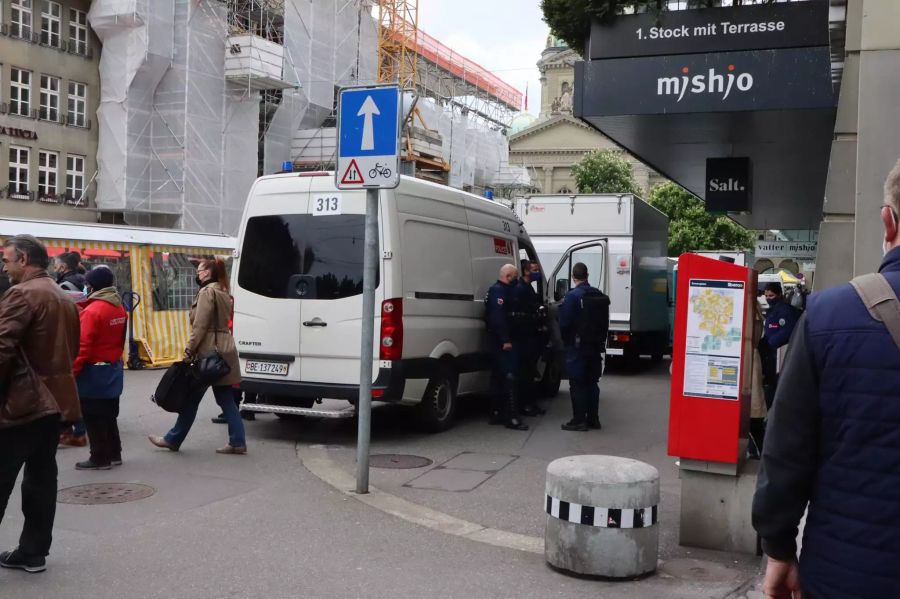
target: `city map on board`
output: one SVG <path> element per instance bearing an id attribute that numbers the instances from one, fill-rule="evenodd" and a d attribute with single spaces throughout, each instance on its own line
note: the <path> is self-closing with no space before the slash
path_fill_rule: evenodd
<path id="1" fill-rule="evenodd" d="M 739 394 L 745 283 L 739 281 L 701 280 L 691 279 L 688 300 L 684 384 L 684 394 L 709 398 L 737 400 Z"/>

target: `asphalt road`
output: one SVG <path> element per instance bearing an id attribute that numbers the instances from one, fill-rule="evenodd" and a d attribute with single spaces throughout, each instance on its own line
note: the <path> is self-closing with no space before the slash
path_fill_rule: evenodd
<path id="1" fill-rule="evenodd" d="M 201 407 L 197 422 L 179 454 L 153 448 L 145 436 L 164 433 L 175 419 L 148 400 L 161 372 L 128 372 L 120 419 L 125 465 L 109 472 L 74 471 L 74 463 L 86 457 L 86 449 L 65 448 L 59 451 L 60 489 L 91 483 L 135 483 L 152 486 L 156 494 L 139 501 L 110 505 L 58 505 L 54 543 L 45 574 L 0 570 L 0 598 L 75 598 L 376 597 L 584 597 L 726 597 L 736 590 L 740 595 L 760 564 L 756 558 L 687 550 L 677 546 L 671 505 L 662 514 L 670 521 L 661 532 L 661 573 L 637 582 L 604 582 L 568 577 L 547 568 L 541 555 L 492 546 L 426 529 L 378 511 L 329 487 L 302 466 L 301 457 L 310 446 L 328 445 L 336 463 L 352 468 L 353 424 L 322 421 L 289 422 L 265 415 L 247 425 L 248 456 L 218 456 L 213 450 L 226 442 L 226 427 L 209 423 L 218 410 L 210 394 Z M 420 471 L 372 470 L 372 484 L 412 501 L 492 527 L 540 537 L 543 515 L 540 509 L 544 469 L 551 458 L 574 453 L 608 453 L 637 457 L 660 467 L 665 503 L 677 499 L 677 469 L 664 454 L 668 375 L 661 367 L 636 374 L 612 374 L 604 380 L 603 432 L 580 434 L 559 431 L 566 407 L 561 395 L 528 434 L 484 425 L 481 403 L 468 402 L 455 429 L 439 435 L 420 434 L 408 414 L 392 408 L 376 411 L 373 427 L 373 452 L 400 452 L 426 456 L 437 464 L 465 451 L 518 456 L 511 464 L 469 493 L 404 487 Z M 0 529 L 0 547 L 14 547 L 22 524 L 17 488 Z"/>

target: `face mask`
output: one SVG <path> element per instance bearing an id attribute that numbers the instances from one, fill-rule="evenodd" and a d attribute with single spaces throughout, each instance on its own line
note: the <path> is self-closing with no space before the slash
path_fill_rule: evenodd
<path id="1" fill-rule="evenodd" d="M 195 278 L 195 281 L 198 286 L 202 286 L 203 283 L 199 275 L 198 274 Z"/>
<path id="2" fill-rule="evenodd" d="M 768 299 L 766 300 L 769 307 L 774 307 L 777 303 L 777 299 L 773 299 Z"/>
<path id="3" fill-rule="evenodd" d="M 895 228 L 897 227 L 898 223 L 897 216 L 892 208 L 890 211 Z M 883 248 L 883 255 L 886 255 L 891 248 L 888 247 L 887 241 L 883 241 L 882 250 Z"/>
<path id="4" fill-rule="evenodd" d="M 92 290 L 87 286 L 86 285 L 83 289 L 82 294 L 84 298 L 87 298 L 90 294 Z"/>
<path id="5" fill-rule="evenodd" d="M 529 278 L 531 282 L 536 282 L 541 280 L 541 273 L 539 272 L 533 272 L 529 273 Z"/>

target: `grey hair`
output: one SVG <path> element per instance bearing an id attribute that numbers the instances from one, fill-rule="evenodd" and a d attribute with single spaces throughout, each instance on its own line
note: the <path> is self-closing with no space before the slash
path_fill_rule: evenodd
<path id="1" fill-rule="evenodd" d="M 893 209 L 895 214 L 900 215 L 900 161 L 899 159 L 888 175 L 884 185 L 884 203 Z"/>
<path id="2" fill-rule="evenodd" d="M 21 234 L 12 237 L 6 240 L 3 247 L 13 247 L 18 257 L 25 256 L 29 265 L 45 269 L 48 268 L 50 262 L 48 253 L 45 247 L 38 239 L 31 235 L 25 234 Z"/>

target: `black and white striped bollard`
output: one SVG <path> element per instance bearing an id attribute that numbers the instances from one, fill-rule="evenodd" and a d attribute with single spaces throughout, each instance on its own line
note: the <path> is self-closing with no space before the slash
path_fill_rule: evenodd
<path id="1" fill-rule="evenodd" d="M 616 578 L 630 578 L 653 572 L 657 566 L 659 535 L 658 517 L 659 491 L 659 474 L 656 468 L 640 461 L 612 456 L 582 455 L 560 458 L 550 463 L 547 469 L 545 503 L 547 518 L 545 533 L 545 556 L 548 563 L 559 570 L 582 575 Z"/>

